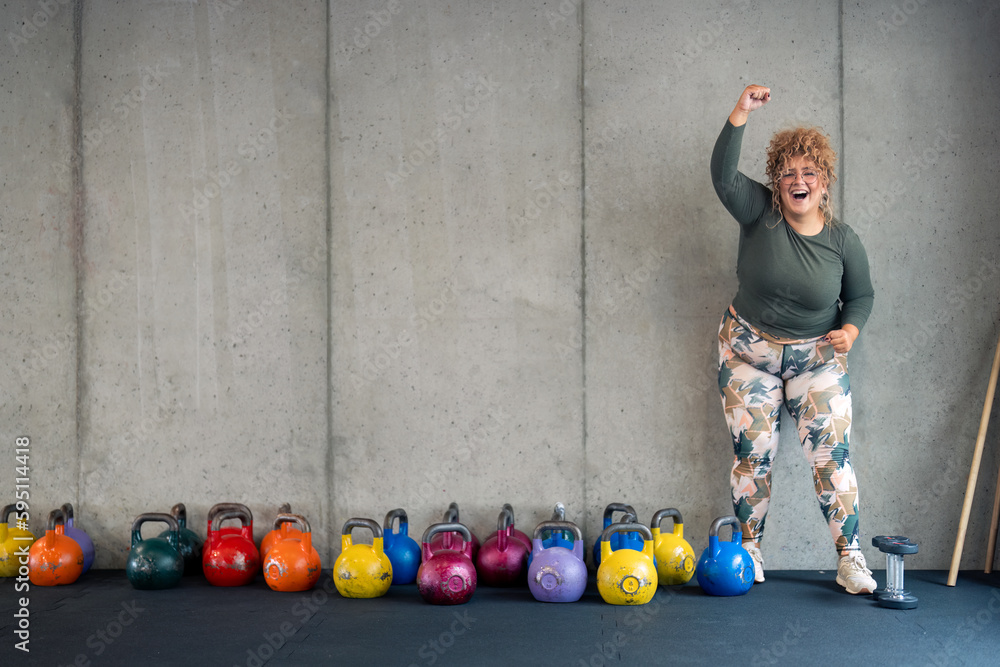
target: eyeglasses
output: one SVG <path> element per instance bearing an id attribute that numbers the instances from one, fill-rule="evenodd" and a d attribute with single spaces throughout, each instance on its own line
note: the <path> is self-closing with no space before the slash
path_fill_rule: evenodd
<path id="1" fill-rule="evenodd" d="M 818 173 L 814 170 L 807 169 L 800 172 L 801 177 L 803 182 L 807 184 L 814 184 L 818 178 Z M 779 178 L 781 183 L 786 185 L 794 183 L 797 179 L 798 175 L 795 171 L 789 171 L 782 174 Z"/>

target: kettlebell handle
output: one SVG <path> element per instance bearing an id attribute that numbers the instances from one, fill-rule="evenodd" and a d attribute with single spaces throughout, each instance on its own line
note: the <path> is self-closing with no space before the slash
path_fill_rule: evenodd
<path id="1" fill-rule="evenodd" d="M 539 523 L 533 534 L 533 540 L 540 540 L 543 533 L 547 530 L 553 532 L 572 532 L 575 541 L 582 541 L 583 538 L 582 531 L 576 523 L 562 520 L 550 520 Z"/>
<path id="2" fill-rule="evenodd" d="M 631 522 L 624 522 L 616 523 L 603 530 L 601 537 L 601 542 L 609 541 L 611 534 L 623 532 L 637 532 L 641 534 L 645 541 L 652 541 L 653 539 L 650 528 L 642 524 L 633 521 Z"/>
<path id="3" fill-rule="evenodd" d="M 611 503 L 606 506 L 603 517 L 606 525 L 611 520 L 615 512 L 621 512 L 630 514 L 634 517 L 638 515 L 635 510 L 631 505 L 620 503 Z"/>
<path id="4" fill-rule="evenodd" d="M 709 534 L 710 537 L 718 537 L 719 531 L 724 525 L 733 525 L 732 533 L 733 533 L 731 541 L 735 542 L 739 542 L 742 535 L 739 519 L 735 516 L 730 515 L 716 518 L 710 525 Z"/>
<path id="5" fill-rule="evenodd" d="M 170 513 L 177 521 L 180 527 L 182 528 L 186 526 L 186 507 L 184 503 L 176 503 L 171 509 Z"/>
<path id="6" fill-rule="evenodd" d="M 65 527 L 65 515 L 62 509 L 55 509 L 50 512 L 48 519 L 47 528 L 48 531 L 55 531 L 57 524 Z"/>
<path id="7" fill-rule="evenodd" d="M 565 509 L 564 505 L 560 502 L 555 505 L 551 519 L 553 521 L 565 521 Z"/>
<path id="8" fill-rule="evenodd" d="M 16 512 L 16 504 L 11 504 L 3 507 L 0 511 L 0 519 L 3 525 L 7 525 L 9 523 L 9 519 L 10 515 Z"/>
<path id="9" fill-rule="evenodd" d="M 679 510 L 672 508 L 658 510 L 652 517 L 650 528 L 660 528 L 663 519 L 670 517 L 673 518 L 674 525 L 683 525 L 683 519 Z"/>
<path id="10" fill-rule="evenodd" d="M 65 522 L 64 525 L 70 525 L 74 518 L 74 512 L 73 507 L 71 503 L 67 502 L 62 505 L 61 509 L 64 515 Z"/>
<path id="11" fill-rule="evenodd" d="M 424 544 L 429 543 L 434 534 L 447 532 L 456 532 L 461 535 L 465 543 L 471 543 L 472 539 L 472 535 L 469 529 L 463 524 L 456 522 L 448 522 L 444 523 L 431 524 L 424 532 L 421 541 Z"/>
<path id="12" fill-rule="evenodd" d="M 180 525 L 178 520 L 172 514 L 151 512 L 141 514 L 136 517 L 131 526 L 131 543 L 133 546 L 142 541 L 141 532 L 141 527 L 144 523 L 153 521 L 166 523 L 169 528 L 168 543 L 175 549 L 179 550 L 179 535 Z"/>
<path id="13" fill-rule="evenodd" d="M 211 520 L 211 532 L 218 532 L 223 522 L 230 519 L 240 519 L 242 527 L 249 527 L 252 523 L 252 514 L 249 509 L 244 506 L 239 506 L 231 509 L 224 509 L 216 513 Z"/>
<path id="14" fill-rule="evenodd" d="M 498 515 L 497 528 L 498 533 L 505 532 L 514 525 L 514 521 L 513 512 L 509 504 L 505 504 Z"/>
<path id="15" fill-rule="evenodd" d="M 373 534 L 374 538 L 378 539 L 383 537 L 383 530 L 378 524 L 378 523 L 370 519 L 362 518 L 352 518 L 345 522 L 342 531 L 342 535 L 350 535 L 353 528 L 361 527 L 370 529 Z"/>
<path id="16" fill-rule="evenodd" d="M 210 508 L 207 517 L 208 521 L 211 522 L 216 514 L 223 511 L 230 510 L 246 509 L 249 510 L 246 506 L 240 503 L 225 502 L 223 503 L 217 503 Z"/>
<path id="17" fill-rule="evenodd" d="M 456 523 L 460 521 L 459 505 L 455 502 L 451 502 L 443 517 L 444 523 Z"/>
<path id="18" fill-rule="evenodd" d="M 291 523 L 296 524 L 302 533 L 311 533 L 311 529 L 310 525 L 303 515 L 283 512 L 277 515 L 273 523 L 273 529 L 278 530 L 281 525 L 287 523 Z"/>
<path id="19" fill-rule="evenodd" d="M 404 509 L 398 508 L 389 511 L 385 516 L 383 527 L 384 531 L 383 532 L 387 534 L 392 534 L 392 525 L 395 519 L 399 519 L 399 528 L 400 532 L 404 532 L 404 527 L 408 526 L 408 519 L 407 514 Z"/>

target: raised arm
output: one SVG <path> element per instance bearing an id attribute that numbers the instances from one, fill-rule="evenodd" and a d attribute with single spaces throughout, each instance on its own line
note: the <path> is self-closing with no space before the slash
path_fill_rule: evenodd
<path id="1" fill-rule="evenodd" d="M 771 205 L 771 193 L 766 186 L 749 178 L 737 170 L 744 128 L 749 113 L 763 106 L 770 98 L 770 90 L 764 86 L 751 85 L 744 90 L 717 140 L 711 159 L 711 173 L 714 186 L 718 196 L 726 208 L 741 225 L 749 225 L 758 219 Z"/>

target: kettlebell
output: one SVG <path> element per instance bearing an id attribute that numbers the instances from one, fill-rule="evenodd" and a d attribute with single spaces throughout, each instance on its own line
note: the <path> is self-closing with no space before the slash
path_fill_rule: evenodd
<path id="1" fill-rule="evenodd" d="M 525 533 L 517 529 L 513 509 L 510 503 L 505 503 L 502 508 L 510 513 L 511 521 L 512 536 L 521 541 L 528 553 L 532 550 L 532 539 Z"/>
<path id="2" fill-rule="evenodd" d="M 401 507 L 386 513 L 383 525 L 383 534 L 384 550 L 389 559 L 392 566 L 392 585 L 412 584 L 415 580 L 421 559 L 420 547 L 413 538 L 408 535 L 408 521 L 406 512 Z M 399 530 L 396 534 L 392 532 L 392 524 L 397 518 Z"/>
<path id="3" fill-rule="evenodd" d="M 178 523 L 179 550 L 184 562 L 184 575 L 200 574 L 202 570 L 203 548 L 203 540 L 193 531 L 186 527 L 186 506 L 182 503 L 177 503 L 171 509 L 171 514 Z M 159 538 L 168 538 L 172 530 L 168 529 L 160 534 Z"/>
<path id="4" fill-rule="evenodd" d="M 249 508 L 241 503 L 225 502 L 213 505 L 209 510 L 207 514 L 207 535 L 211 532 L 214 516 L 222 511 L 231 510 L 237 510 L 250 512 Z M 230 534 L 241 534 L 243 527 L 229 526 L 222 526 L 217 533 L 219 536 Z M 253 541 L 253 536 L 251 531 L 250 539 Z"/>
<path id="5" fill-rule="evenodd" d="M 648 603 L 654 595 L 658 584 L 658 577 L 654 559 L 652 533 L 645 525 L 634 522 L 614 523 L 603 531 L 601 537 L 601 562 L 597 575 L 598 591 L 606 603 L 617 605 L 636 605 Z M 611 537 L 617 532 L 637 531 L 644 538 L 642 552 L 627 547 L 612 552 Z"/>
<path id="6" fill-rule="evenodd" d="M 253 531 L 252 513 L 245 506 L 241 505 L 233 509 L 224 509 L 214 514 L 203 552 L 203 571 L 207 580 L 213 585 L 225 587 L 246 585 L 253 581 L 260 566 L 259 553 L 252 539 Z M 240 519 L 241 525 L 237 532 L 223 532 L 221 523 L 231 519 Z"/>
<path id="7" fill-rule="evenodd" d="M 383 596 L 388 590 L 391 584 L 393 575 L 391 562 L 384 551 L 382 528 L 375 521 L 365 518 L 353 518 L 345 522 L 342 531 L 342 549 L 334 564 L 333 577 L 338 592 L 345 598 L 373 598 Z M 373 534 L 373 545 L 353 544 L 351 532 L 356 527 L 368 528 Z"/>
<path id="8" fill-rule="evenodd" d="M 513 525 L 513 512 L 509 505 L 504 505 L 498 516 L 497 532 L 483 542 L 476 557 L 476 566 L 478 582 L 490 586 L 502 587 L 523 584 L 526 578 L 528 549 L 522 541 L 515 536 Z"/>
<path id="9" fill-rule="evenodd" d="M 439 523 L 428 526 L 421 539 L 422 563 L 418 571 L 417 580 L 418 589 L 423 599 L 428 603 L 444 605 L 462 604 L 470 600 L 477 586 L 477 574 L 472 558 L 472 534 L 467 527 L 460 523 Z M 463 538 L 461 549 L 441 548 L 432 552 L 431 547 L 433 536 L 443 534 L 458 534 Z"/>
<path id="10" fill-rule="evenodd" d="M 527 577 L 529 589 L 536 600 L 544 602 L 575 602 L 581 598 L 587 585 L 588 573 L 584 558 L 583 536 L 581 529 L 573 522 L 551 520 L 539 523 L 534 532 L 532 558 Z M 547 531 L 552 535 L 572 535 L 572 543 L 570 548 L 566 548 L 562 543 L 545 546 L 543 536 Z"/>
<path id="11" fill-rule="evenodd" d="M 75 526 L 74 517 L 74 510 L 72 504 L 67 502 L 63 504 L 61 508 L 65 519 L 64 534 L 78 543 L 84 556 L 84 562 L 83 569 L 81 574 L 86 573 L 90 568 L 93 562 L 95 555 L 95 546 L 88 534 Z"/>
<path id="12" fill-rule="evenodd" d="M 84 556 L 78 543 L 64 534 L 65 518 L 61 509 L 51 510 L 48 520 L 48 525 L 45 536 L 34 542 L 29 551 L 29 579 L 32 584 L 40 586 L 66 585 L 75 582 L 82 573 Z"/>
<path id="13" fill-rule="evenodd" d="M 620 522 L 625 522 L 630 514 L 633 521 L 636 521 L 637 514 L 631 505 L 620 503 L 609 503 L 606 507 L 603 514 L 603 519 L 602 532 L 612 525 L 615 513 L 621 512 L 625 515 Z M 599 567 L 602 555 L 600 546 L 601 540 L 600 535 L 593 546 L 593 560 L 595 567 Z M 611 544 L 612 551 L 615 551 L 623 547 L 623 540 L 622 536 L 617 534 L 612 535 Z M 642 545 L 641 540 L 632 541 L 630 548 L 639 547 L 635 550 L 642 550 Z"/>
<path id="14" fill-rule="evenodd" d="M 432 552 L 444 548 L 452 551 L 456 548 L 453 544 L 453 534 L 446 532 L 439 532 L 433 537 L 431 547 Z M 443 523 L 460 523 L 460 515 L 457 503 L 451 502 L 443 517 Z M 472 548 L 472 555 L 471 557 L 474 561 L 480 547 L 480 541 L 471 530 L 466 527 L 471 536 Z"/>
<path id="15" fill-rule="evenodd" d="M 278 541 L 292 537 L 301 539 L 301 532 L 294 527 L 295 525 L 293 521 L 284 521 L 279 523 L 276 518 L 274 524 L 274 528 L 266 534 L 260 543 L 259 548 L 261 559 L 265 559 L 268 552 L 271 546 Z M 285 503 L 278 507 L 277 515 L 286 514 L 291 514 L 291 508 L 289 503 Z"/>
<path id="16" fill-rule="evenodd" d="M 313 588 L 321 576 L 321 561 L 318 552 L 312 545 L 310 524 L 303 516 L 289 513 L 279 513 L 275 519 L 274 526 L 277 531 L 278 526 L 296 525 L 299 530 L 285 531 L 287 536 L 273 542 L 263 560 L 263 569 L 266 582 L 273 591 L 305 591 Z"/>
<path id="17" fill-rule="evenodd" d="M 651 522 L 651 533 L 653 537 L 655 559 L 660 585 L 677 585 L 687 583 L 695 573 L 695 555 L 691 546 L 683 537 L 683 520 L 679 510 L 672 508 L 658 510 L 653 516 Z M 661 534 L 661 525 L 663 518 L 673 517 L 673 528 L 671 533 Z"/>
<path id="18" fill-rule="evenodd" d="M 31 531 L 15 526 L 11 528 L 8 524 L 11 515 L 17 513 L 16 504 L 4 506 L 0 513 L 0 577 L 13 577 L 17 576 L 20 563 L 20 555 L 26 554 L 36 539 Z"/>
<path id="19" fill-rule="evenodd" d="M 696 572 L 698 583 L 705 592 L 711 595 L 722 596 L 742 595 L 748 592 L 754 581 L 754 566 L 751 556 L 741 545 L 742 535 L 738 518 L 734 516 L 723 516 L 714 520 L 710 527 L 709 536 L 709 546 L 703 551 L 698 563 Z M 731 542 L 720 542 L 718 538 L 719 529 L 725 525 L 733 525 Z"/>
<path id="20" fill-rule="evenodd" d="M 180 549 L 179 523 L 173 515 L 164 513 L 144 513 L 137 516 L 131 527 L 131 546 L 126 564 L 127 577 L 134 588 L 141 590 L 161 590 L 175 587 L 184 575 L 185 565 Z M 144 523 L 152 521 L 166 523 L 169 529 L 158 537 L 143 539 L 141 535 L 141 528 Z"/>
<path id="21" fill-rule="evenodd" d="M 569 550 L 573 550 L 574 542 L 569 531 L 563 530 L 554 531 L 547 528 L 541 533 L 542 547 L 547 548 L 558 546 L 563 547 Z M 550 521 L 565 521 L 565 506 L 560 502 L 555 505 Z M 528 566 L 530 567 L 534 557 L 534 538 L 532 541 L 532 548 L 528 555 Z"/>

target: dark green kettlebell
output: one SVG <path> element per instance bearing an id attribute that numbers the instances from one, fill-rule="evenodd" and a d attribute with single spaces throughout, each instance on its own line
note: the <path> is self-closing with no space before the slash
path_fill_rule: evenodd
<path id="1" fill-rule="evenodd" d="M 139 515 L 132 524 L 131 547 L 126 566 L 127 577 L 134 588 L 142 590 L 159 590 L 175 587 L 184 574 L 184 561 L 179 549 L 179 523 L 172 515 L 164 513 L 145 513 Z M 161 537 L 143 539 L 141 535 L 141 524 L 151 521 L 165 522 L 169 527 L 168 535 L 165 539 Z"/>
<path id="2" fill-rule="evenodd" d="M 172 516 L 177 520 L 179 527 L 179 550 L 183 558 L 185 575 L 200 575 L 202 571 L 203 540 L 195 533 L 186 527 L 186 506 L 182 503 L 177 503 L 171 510 Z M 171 530 L 167 530 L 160 534 L 158 538 L 167 538 Z"/>

